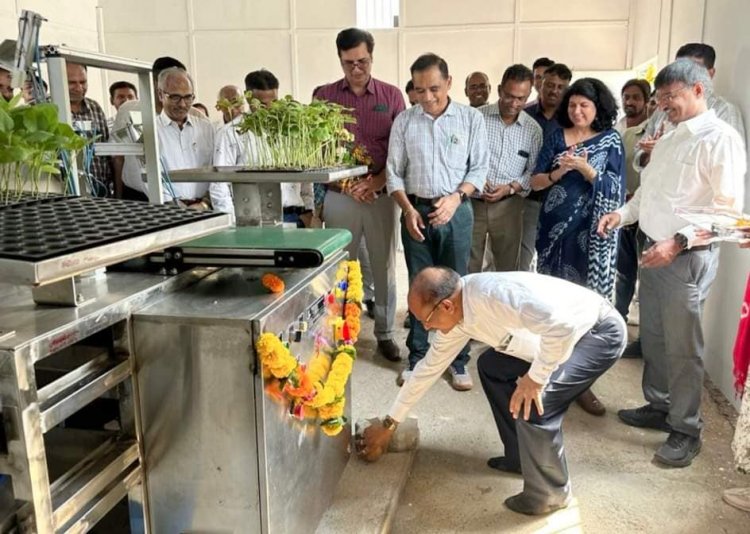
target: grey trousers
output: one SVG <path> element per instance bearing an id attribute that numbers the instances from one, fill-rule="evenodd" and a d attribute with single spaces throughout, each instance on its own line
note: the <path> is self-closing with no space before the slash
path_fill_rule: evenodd
<path id="1" fill-rule="evenodd" d="M 369 260 L 374 284 L 375 316 L 374 334 L 377 340 L 393 339 L 397 300 L 396 283 L 396 238 L 395 231 L 397 212 L 395 201 L 383 194 L 372 204 L 363 204 L 346 195 L 328 189 L 325 197 L 323 211 L 324 218 L 327 228 L 347 228 L 352 234 L 352 240 L 347 249 L 350 258 L 357 258 L 360 250 L 360 243 L 363 237 L 366 241 Z"/>
<path id="2" fill-rule="evenodd" d="M 642 386 L 645 399 L 656 409 L 668 414 L 667 421 L 673 429 L 695 437 L 699 436 L 703 425 L 700 410 L 704 373 L 703 360 L 704 342 L 701 322 L 704 303 L 716 275 L 718 264 L 718 248 L 681 254 L 668 266 L 661 268 L 644 268 L 640 270 L 641 282 L 639 290 L 640 306 L 640 333 L 644 363 Z M 646 248 L 654 242 L 647 240 Z"/>
<path id="3" fill-rule="evenodd" d="M 530 366 L 529 362 L 490 349 L 481 355 L 477 364 L 480 379 L 494 416 L 503 445 L 506 459 L 512 465 L 520 464 L 524 481 L 523 495 L 540 506 L 564 504 L 570 496 L 571 487 L 563 442 L 562 424 L 564 415 L 570 404 L 598 378 L 614 364 L 623 352 L 627 338 L 626 325 L 619 314 L 613 309 L 604 315 L 576 344 L 570 357 L 551 376 L 549 382 L 544 388 L 542 398 L 544 413 L 541 417 L 534 406 L 530 420 L 513 419 L 509 409 L 511 398 L 516 388 L 516 380 L 527 373 Z"/>
<path id="4" fill-rule="evenodd" d="M 365 301 L 374 300 L 374 283 L 372 271 L 366 244 L 366 239 L 363 237 L 360 242 L 359 252 L 356 258 L 360 261 L 363 280 L 364 298 Z"/>
<path id="5" fill-rule="evenodd" d="M 489 248 L 491 261 L 487 270 L 494 271 L 514 271 L 518 269 L 521 242 L 523 226 L 523 209 L 524 199 L 516 195 L 498 202 L 490 203 L 472 199 L 472 205 L 474 213 L 474 221 L 469 269 L 469 273 L 477 273 L 482 271 L 486 248 Z"/>
<path id="6" fill-rule="evenodd" d="M 520 255 L 519 270 L 526 271 L 536 271 L 536 240 L 539 217 L 541 209 L 542 202 L 534 200 L 524 199 L 523 218 L 523 232 Z"/>

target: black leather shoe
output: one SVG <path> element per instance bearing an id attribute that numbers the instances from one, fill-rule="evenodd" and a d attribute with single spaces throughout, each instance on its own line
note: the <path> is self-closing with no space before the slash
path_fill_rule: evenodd
<path id="1" fill-rule="evenodd" d="M 655 409 L 649 404 L 635 409 L 624 409 L 618 411 L 618 416 L 626 425 L 643 428 L 650 428 L 667 432 L 671 432 L 671 427 L 666 421 L 667 413 Z"/>
<path id="2" fill-rule="evenodd" d="M 626 347 L 621 358 L 631 359 L 638 358 L 642 358 L 642 351 L 640 339 L 630 343 Z"/>
<path id="3" fill-rule="evenodd" d="M 369 318 L 374 319 L 375 317 L 375 304 L 374 300 L 365 300 L 364 302 L 366 309 L 366 313 Z"/>
<path id="4" fill-rule="evenodd" d="M 695 437 L 673 430 L 669 435 L 666 441 L 657 451 L 654 456 L 655 460 L 663 464 L 673 467 L 685 467 L 691 464 L 693 459 L 697 456 L 701 449 L 702 444 L 699 437 Z"/>
<path id="5" fill-rule="evenodd" d="M 518 474 L 522 474 L 520 463 L 516 462 L 510 462 L 507 458 L 503 456 L 493 457 L 487 461 L 487 465 L 491 468 L 504 472 Z"/>
<path id="6" fill-rule="evenodd" d="M 515 512 L 527 515 L 539 515 L 548 514 L 568 506 L 570 499 L 569 497 L 563 504 L 541 504 L 534 501 L 522 493 L 515 495 L 507 498 L 504 502 L 509 509 Z"/>
<path id="7" fill-rule="evenodd" d="M 396 362 L 401 361 L 400 349 L 393 340 L 389 339 L 385 340 L 379 340 L 377 343 L 378 350 L 383 357 L 392 362 Z"/>

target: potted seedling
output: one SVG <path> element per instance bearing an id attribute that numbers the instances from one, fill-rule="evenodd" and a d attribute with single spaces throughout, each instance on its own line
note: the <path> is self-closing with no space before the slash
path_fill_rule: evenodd
<path id="1" fill-rule="evenodd" d="M 315 100 L 308 105 L 297 102 L 289 95 L 273 102 L 268 107 L 264 106 L 257 100 L 247 94 L 251 112 L 243 114 L 237 129 L 240 134 L 250 132 L 247 149 L 249 166 L 254 169 L 263 170 L 306 170 L 331 168 L 347 163 L 348 154 L 347 145 L 353 141 L 353 134 L 347 130 L 345 125 L 357 122 L 348 109 L 337 104 Z"/>
<path id="2" fill-rule="evenodd" d="M 0 205 L 15 202 L 25 195 L 37 197 L 49 194 L 54 187 L 52 182 L 53 178 L 61 175 L 60 167 L 65 167 L 64 162 L 72 160 L 76 153 L 86 146 L 87 141 L 75 133 L 71 126 L 59 121 L 57 107 L 50 103 L 42 103 L 35 105 L 20 105 L 21 94 L 7 102 L 0 98 Z M 68 192 L 67 181 L 61 188 L 63 193 Z"/>

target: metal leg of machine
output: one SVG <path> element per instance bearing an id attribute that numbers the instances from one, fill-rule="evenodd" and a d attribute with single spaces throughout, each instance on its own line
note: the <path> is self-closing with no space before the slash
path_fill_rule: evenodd
<path id="1" fill-rule="evenodd" d="M 35 345 L 0 351 L 0 395 L 2 399 L 6 449 L 0 469 L 11 479 L 15 510 L 4 510 L 4 517 L 15 514 L 21 532 L 55 533 L 60 532 L 85 532 L 131 492 L 137 499 L 143 480 L 140 445 L 137 438 L 140 431 L 136 424 L 133 395 L 133 370 L 126 325 L 124 321 L 70 345 L 64 346 L 70 338 L 58 340 L 63 346 L 59 350 L 40 355 Z M 108 402 L 113 409 L 105 417 L 115 417 L 107 426 L 104 421 L 81 425 L 81 411 L 90 410 L 94 402 Z M 54 349 L 54 338 L 45 345 Z M 141 516 L 139 523 L 143 532 L 145 522 Z"/>

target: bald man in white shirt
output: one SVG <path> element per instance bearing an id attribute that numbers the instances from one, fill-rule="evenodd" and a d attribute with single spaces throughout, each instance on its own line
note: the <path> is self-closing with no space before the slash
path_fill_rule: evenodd
<path id="1" fill-rule="evenodd" d="M 718 118 L 714 110 L 708 108 L 707 98 L 711 93 L 711 80 L 705 68 L 688 59 L 680 59 L 661 70 L 655 80 L 658 102 L 668 120 L 677 126 L 662 137 L 654 147 L 649 164 L 641 174 L 641 185 L 629 202 L 617 211 L 607 214 L 600 220 L 598 230 L 601 236 L 613 228 L 638 222 L 645 237 L 645 250 L 641 258 L 640 311 L 640 332 L 644 365 L 642 387 L 647 404 L 638 408 L 619 410 L 618 415 L 623 422 L 631 426 L 655 429 L 670 433 L 668 439 L 655 453 L 654 460 L 672 467 L 687 467 L 700 450 L 703 423 L 700 410 L 704 372 L 702 357 L 704 347 L 701 321 L 704 303 L 717 272 L 719 255 L 718 247 L 701 242 L 696 229 L 674 214 L 674 208 L 689 206 L 742 209 L 746 163 L 744 143 L 735 128 Z"/>
<path id="2" fill-rule="evenodd" d="M 567 506 L 571 498 L 571 488 L 561 433 L 562 418 L 573 401 L 616 362 L 625 347 L 626 329 L 623 319 L 609 302 L 591 290 L 559 278 L 528 272 L 489 272 L 462 277 L 446 267 L 427 267 L 412 280 L 408 298 L 409 310 L 428 330 L 438 330 L 429 350 L 402 387 L 382 425 L 369 426 L 357 444 L 360 456 L 373 462 L 383 454 L 397 425 L 449 366 L 458 352 L 473 338 L 492 347 L 479 358 L 477 368 L 504 446 L 505 455 L 489 459 L 488 465 L 496 470 L 523 474 L 524 488 L 522 492 L 505 500 L 506 506 L 516 512 L 531 515 L 545 514 Z"/>

